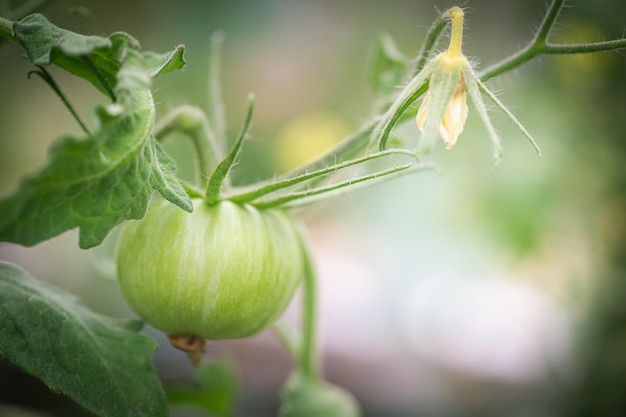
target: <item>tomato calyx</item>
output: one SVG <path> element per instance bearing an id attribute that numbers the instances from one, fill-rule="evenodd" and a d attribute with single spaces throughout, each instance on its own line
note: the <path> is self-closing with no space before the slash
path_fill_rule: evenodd
<path id="1" fill-rule="evenodd" d="M 206 350 L 206 340 L 196 334 L 188 333 L 182 333 L 180 334 L 174 334 L 168 335 L 171 344 L 176 348 L 187 353 L 188 357 L 195 366 L 199 365 L 203 362 L 204 354 Z"/>

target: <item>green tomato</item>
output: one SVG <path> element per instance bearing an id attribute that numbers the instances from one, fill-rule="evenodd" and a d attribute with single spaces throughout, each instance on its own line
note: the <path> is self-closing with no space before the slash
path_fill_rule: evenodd
<path id="1" fill-rule="evenodd" d="M 141 221 L 128 222 L 120 237 L 117 249 L 117 263 L 120 286 L 128 303 L 144 321 L 172 336 L 185 335 L 211 340 L 246 337 L 259 332 L 273 322 L 282 314 L 292 298 L 303 272 L 303 255 L 300 235 L 291 217 L 282 210 L 258 210 L 248 205 L 242 206 L 226 201 L 210 206 L 200 199 L 195 199 L 193 213 L 188 213 L 165 201 L 156 202 Z"/>

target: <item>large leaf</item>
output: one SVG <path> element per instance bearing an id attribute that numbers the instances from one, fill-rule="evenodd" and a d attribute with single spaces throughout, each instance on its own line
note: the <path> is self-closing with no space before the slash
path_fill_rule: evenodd
<path id="1" fill-rule="evenodd" d="M 0 262 L 0 357 L 24 371 L 41 380 L 53 390 L 64 394 L 95 414 L 105 417 L 166 417 L 167 405 L 163 390 L 152 363 L 152 354 L 157 345 L 154 341 L 137 333 L 141 323 L 134 321 L 122 321 L 99 315 L 86 308 L 71 294 L 35 279 L 15 265 Z"/>
<path id="2" fill-rule="evenodd" d="M 80 227 L 80 247 L 87 248 L 98 245 L 113 227 L 126 219 L 138 219 L 143 217 L 152 192 L 156 190 L 166 199 L 188 211 L 192 210 L 191 201 L 175 177 L 173 161 L 164 153 L 151 133 L 154 124 L 155 110 L 150 88 L 150 69 L 141 55 L 130 49 L 117 77 L 116 93 L 119 103 L 95 108 L 96 130 L 91 137 L 79 138 L 72 136 L 64 136 L 51 148 L 47 163 L 40 171 L 23 181 L 16 191 L 0 202 L 0 239 L 29 246 L 36 244 L 75 227 Z"/>

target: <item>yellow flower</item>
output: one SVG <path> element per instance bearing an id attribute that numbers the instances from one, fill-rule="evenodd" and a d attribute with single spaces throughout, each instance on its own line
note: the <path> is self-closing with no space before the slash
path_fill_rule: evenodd
<path id="1" fill-rule="evenodd" d="M 499 138 L 490 120 L 482 95 L 487 96 L 526 137 L 540 156 L 540 149 L 530 134 L 518 120 L 488 88 L 474 71 L 467 58 L 462 52 L 462 39 L 464 12 L 460 7 L 454 7 L 445 12 L 451 21 L 451 33 L 449 48 L 437 55 L 424 66 L 398 95 L 376 128 L 380 150 L 384 150 L 386 142 L 393 127 L 400 119 L 401 115 L 427 87 L 425 95 L 416 115 L 416 122 L 422 134 L 418 150 L 427 153 L 432 149 L 438 137 L 442 138 L 448 150 L 454 146 L 463 130 L 468 114 L 468 109 L 466 95 L 470 98 L 491 139 L 494 158 L 497 164 L 501 157 L 502 150 Z"/>
<path id="2" fill-rule="evenodd" d="M 462 9 L 456 7 L 451 9 L 450 16 L 452 28 L 449 48 L 434 58 L 432 62 L 433 66 L 430 78 L 430 87 L 417 113 L 416 122 L 421 131 L 426 133 L 426 136 L 432 136 L 434 131 L 439 133 L 446 145 L 446 149 L 450 149 L 456 142 L 464 127 L 468 113 L 468 109 L 466 101 L 466 85 L 462 73 L 470 68 L 469 62 L 461 50 L 462 40 L 463 19 L 464 15 Z M 433 113 L 430 119 L 428 117 L 429 113 Z"/>
<path id="3" fill-rule="evenodd" d="M 446 145 L 446 149 L 450 149 L 456 142 L 459 136 L 462 132 L 468 115 L 468 107 L 466 101 L 466 86 L 461 75 L 454 93 L 451 99 L 448 103 L 439 127 L 439 133 L 441 137 Z M 423 133 L 424 125 L 428 112 L 429 94 L 427 94 L 420 106 L 416 117 L 416 121 L 418 126 Z"/>

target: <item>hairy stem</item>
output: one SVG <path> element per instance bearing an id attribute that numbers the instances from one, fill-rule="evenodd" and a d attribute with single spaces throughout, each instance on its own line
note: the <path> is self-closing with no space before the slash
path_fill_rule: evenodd
<path id="1" fill-rule="evenodd" d="M 541 50 L 541 54 L 551 54 L 555 55 L 560 54 L 580 54 L 612 51 L 626 48 L 626 39 L 619 39 L 615 40 L 591 43 L 567 45 L 568 44 L 562 44 L 560 45 L 547 43 Z"/>
<path id="2" fill-rule="evenodd" d="M 169 135 L 175 132 L 179 132 L 185 135 L 191 139 L 194 146 L 195 153 L 198 166 L 196 172 L 196 183 L 204 188 L 208 177 L 221 158 L 221 151 L 208 124 L 207 117 L 201 109 L 193 106 L 181 106 L 166 115 L 157 125 L 154 132 L 155 137 L 161 142 Z"/>
<path id="3" fill-rule="evenodd" d="M 36 74 L 42 78 L 58 96 L 72 115 L 81 128 L 87 135 L 87 136 L 92 137 L 90 132 L 84 123 L 80 118 L 78 114 L 56 82 L 43 66 L 38 66 L 39 70 L 29 72 L 28 77 L 32 74 Z"/>
<path id="4" fill-rule="evenodd" d="M 548 9 L 543 19 L 531 44 L 540 45 L 545 45 L 547 41 L 549 35 L 563 6 L 564 0 L 553 0 Z"/>
<path id="5" fill-rule="evenodd" d="M 449 10 L 437 16 L 439 17 L 433 22 L 428 31 L 425 39 L 423 43 L 414 67 L 410 73 L 412 78 L 416 76 L 425 66 L 434 48 L 437 41 L 441 35 L 449 20 L 450 17 Z"/>
<path id="6" fill-rule="evenodd" d="M 1 16 L 0 17 L 0 36 L 4 38 L 9 39 L 16 43 L 18 43 L 18 42 L 17 38 L 13 35 L 13 24 L 14 22 L 5 18 Z"/>
<path id="7" fill-rule="evenodd" d="M 563 5 L 563 0 L 553 0 L 548 9 L 534 37 L 530 43 L 516 53 L 485 69 L 480 75 L 481 81 L 486 81 L 496 76 L 509 71 L 519 66 L 541 54 L 547 42 L 548 36 Z"/>

